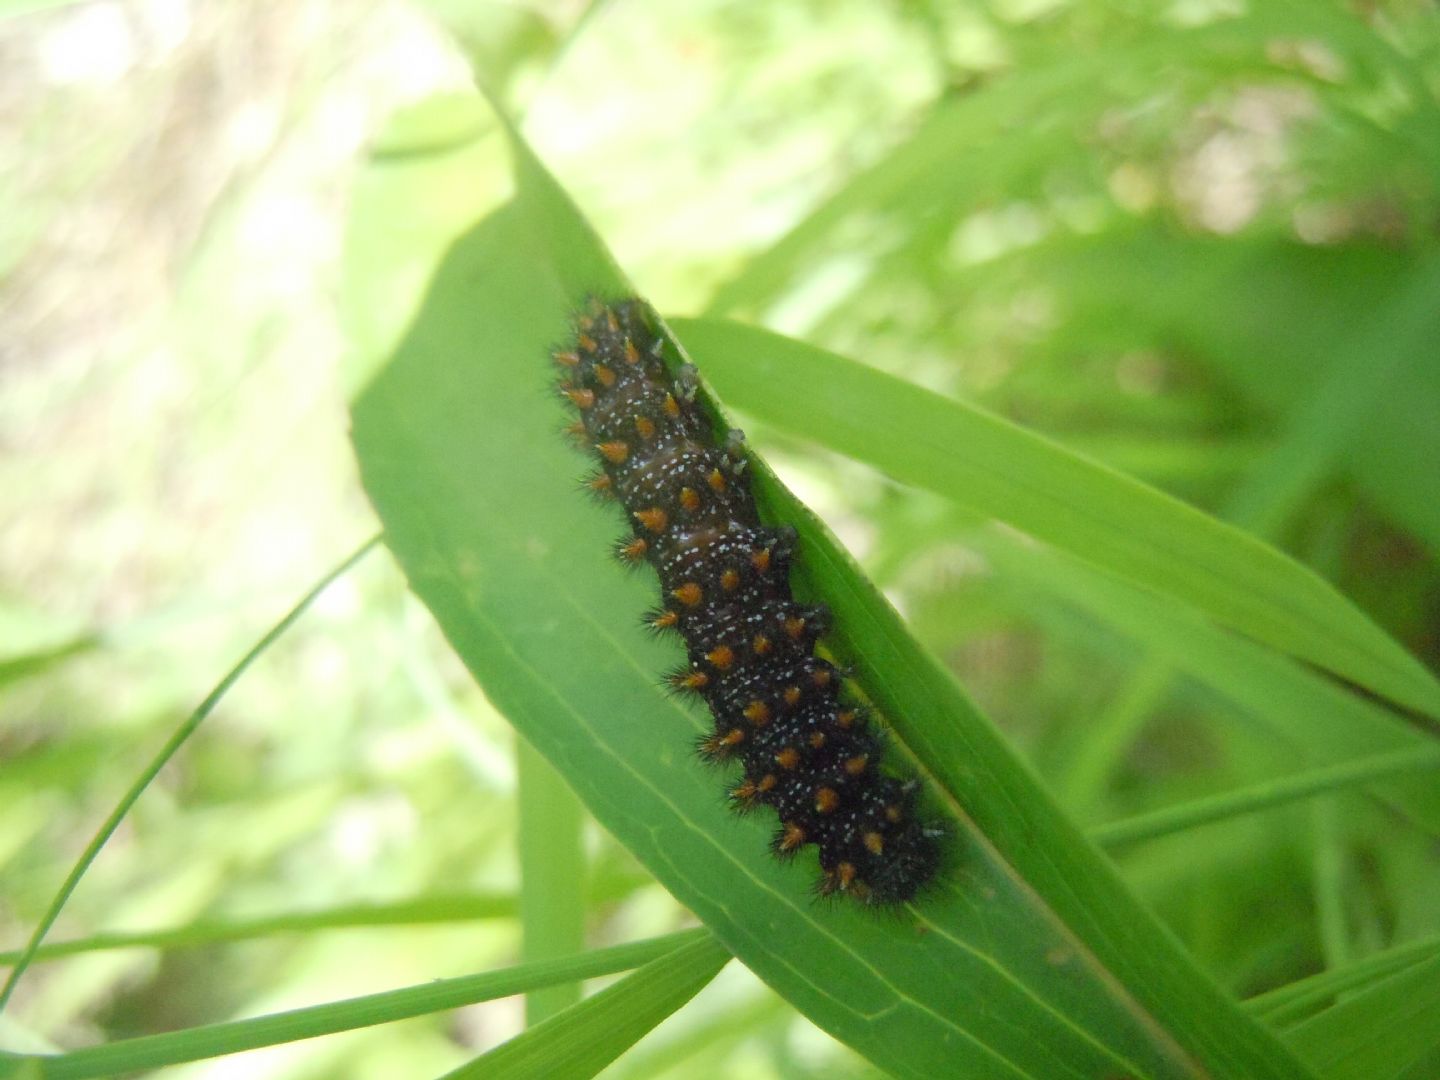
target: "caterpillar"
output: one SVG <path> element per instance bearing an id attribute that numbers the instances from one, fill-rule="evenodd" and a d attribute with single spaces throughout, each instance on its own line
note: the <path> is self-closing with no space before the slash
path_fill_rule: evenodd
<path id="1" fill-rule="evenodd" d="M 569 430 L 594 456 L 598 466 L 583 482 L 592 493 L 623 506 L 630 529 L 614 546 L 620 562 L 649 564 L 660 577 L 661 603 L 644 617 L 651 630 L 680 636 L 688 661 L 665 678 L 671 689 L 704 699 L 713 719 L 713 730 L 699 741 L 698 752 L 711 762 L 740 762 L 744 774 L 727 796 L 738 812 L 770 806 L 780 818 L 770 849 L 784 860 L 813 844 L 822 872 L 815 888 L 820 895 L 845 894 L 866 905 L 892 905 L 911 900 L 938 873 L 944 829 L 919 812 L 920 782 L 884 767 L 884 738 L 866 707 L 846 700 L 841 672 L 815 651 L 831 620 L 827 607 L 797 602 L 788 581 L 797 546 L 795 529 L 762 523 L 750 486 L 743 435 L 733 430 L 720 440 L 697 401 L 698 374 L 688 363 L 671 374 L 654 316 L 642 300 L 630 298 L 608 303 L 593 298 L 574 318 L 571 339 L 551 355 L 561 371 L 557 389 L 577 415 Z"/>

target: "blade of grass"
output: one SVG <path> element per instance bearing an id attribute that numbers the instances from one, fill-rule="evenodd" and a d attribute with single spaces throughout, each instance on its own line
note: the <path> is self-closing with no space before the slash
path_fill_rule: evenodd
<path id="1" fill-rule="evenodd" d="M 725 1060 L 737 1044 L 764 1034 L 784 1039 L 794 1020 L 794 1012 L 765 988 L 757 988 L 758 992 L 734 1002 L 663 1039 L 656 1038 L 629 1055 L 606 1074 L 608 1080 L 651 1080 L 655 1077 L 679 1077 L 687 1074 L 678 1071 L 682 1065 L 697 1060 Z"/>
<path id="2" fill-rule="evenodd" d="M 1351 959 L 1348 903 L 1351 878 L 1348 862 L 1349 851 L 1342 834 L 1339 810 L 1334 799 L 1326 797 L 1312 803 L 1309 808 L 1312 864 L 1311 875 L 1321 949 L 1327 967 L 1339 967 Z"/>
<path id="3" fill-rule="evenodd" d="M 1440 551 L 1440 515 L 1427 465 L 1440 451 L 1439 429 L 1431 422 L 1440 393 L 1440 368 L 1431 361 L 1424 325 L 1427 310 L 1432 321 L 1428 341 L 1440 333 L 1440 316 L 1415 283 L 1434 272 L 1424 253 L 1359 245 L 1313 246 L 1267 234 L 1218 238 L 1178 236 L 1160 224 L 1138 224 L 1091 237 L 1060 237 L 1014 260 L 1005 272 L 1046 283 L 1064 301 L 1064 335 L 1070 349 L 1169 349 L 1177 345 L 1269 414 L 1288 416 L 1295 410 L 1297 387 L 1314 401 L 1331 362 L 1391 368 L 1384 418 L 1351 435 L 1348 454 L 1332 463 L 1361 486 L 1382 511 Z M 1353 349 L 1362 327 L 1370 327 L 1379 356 L 1335 354 L 1338 345 Z M 1381 311 L 1397 313 L 1399 335 L 1387 337 L 1385 323 L 1374 318 Z M 1393 368 L 1391 355 L 1409 339 L 1410 356 Z M 1418 306 L 1406 311 L 1402 298 L 1409 294 Z"/>
<path id="4" fill-rule="evenodd" d="M 526 743 L 521 740 L 516 746 L 520 819 L 519 837 L 521 873 L 520 913 L 523 932 L 522 958 L 530 962 L 578 952 L 584 947 L 584 905 L 585 863 L 581 840 L 581 807 L 562 777 Z M 560 984 L 526 996 L 526 1023 L 532 1026 L 580 1001 L 580 985 Z"/>
<path id="5" fill-rule="evenodd" d="M 1113 848 L 1328 793 L 1391 776 L 1440 768 L 1440 747 L 1419 747 L 1376 756 L 1337 766 L 1304 772 L 1110 823 L 1089 830 L 1090 839 L 1102 846 Z"/>
<path id="6" fill-rule="evenodd" d="M 1383 1080 L 1392 1077 L 1440 1043 L 1440 956 L 1392 974 L 1383 981 L 1301 1023 L 1284 1034 L 1284 1040 L 1329 1080 Z"/>
<path id="7" fill-rule="evenodd" d="M 1240 478 L 1221 516 L 1270 542 L 1304 498 L 1346 452 L 1357 430 L 1373 414 L 1391 374 L 1423 355 L 1417 345 L 1428 338 L 1429 304 L 1438 283 L 1422 273 L 1374 318 L 1363 323 L 1306 401 L 1289 413 L 1283 434 Z M 1127 745 L 1154 701 L 1169 686 L 1174 671 L 1151 654 L 1147 655 L 1112 712 L 1132 722 L 1120 727 L 1107 715 L 1097 729 L 1120 737 L 1084 743 L 1065 776 L 1066 805 L 1085 807 L 1099 790 L 1110 765 Z M 1146 828 L 1185 827 L 1162 813 L 1091 831 L 1091 837 L 1104 847 L 1147 836 Z M 1225 796 L 1221 796 L 1211 808 L 1225 817 Z M 1144 710 L 1122 708 L 1137 697 L 1145 704 Z M 1297 796 L 1284 793 L 1274 792 L 1281 802 Z M 1203 821 L 1204 806 L 1190 804 L 1202 813 Z M 1408 328 L 1397 333 L 1396 324 Z"/>
<path id="8" fill-rule="evenodd" d="M 1328 1004 L 1340 994 L 1368 987 L 1397 972 L 1440 956 L 1440 934 L 1395 947 L 1336 968 L 1318 973 L 1248 999 L 1242 1003 L 1244 1008 L 1274 1028 L 1290 1028 Z"/>
<path id="9" fill-rule="evenodd" d="M 101 638 L 94 634 L 85 634 L 50 648 L 0 659 L 0 687 L 44 673 L 71 658 L 95 650 L 100 644 Z"/>
<path id="10" fill-rule="evenodd" d="M 124 1040 L 55 1056 L 23 1058 L 45 1080 L 78 1080 L 156 1068 L 386 1023 L 522 993 L 541 987 L 628 970 L 641 964 L 664 963 L 669 954 L 700 944 L 713 945 L 713 939 L 704 930 L 687 931 L 569 957 L 519 965 L 496 971 L 442 980 L 254 1018 L 191 1028 L 175 1032 Z"/>
<path id="11" fill-rule="evenodd" d="M 329 572 L 243 656 L 169 738 L 125 793 L 79 857 L 23 949 L 0 993 L 0 1013 L 4 1009 L 16 985 L 33 959 L 38 948 L 81 879 L 131 808 L 158 773 L 188 739 L 250 666 L 293 625 L 320 594 L 379 544 L 382 538 L 379 534 L 367 540 Z"/>
<path id="12" fill-rule="evenodd" d="M 1221 623 L 1429 715 L 1440 716 L 1440 683 L 1416 660 L 1317 575 L 1266 544 L 1152 488 L 1079 457 L 1000 418 L 818 348 L 762 330 L 718 319 L 672 320 L 708 378 L 727 401 L 762 420 L 1011 525 L 1137 584 L 1195 607 Z"/>
<path id="13" fill-rule="evenodd" d="M 1196 613 L 1048 547 L 1020 542 L 997 528 L 971 532 L 966 539 L 1012 587 L 1029 588 L 1066 599 L 1123 631 L 1146 649 L 1147 655 L 1205 684 L 1242 709 L 1247 721 L 1285 744 L 1297 762 L 1313 767 L 1339 766 L 1358 759 L 1434 746 L 1432 741 L 1373 702 L 1346 691 L 1302 665 L 1222 629 Z M 1440 788 L 1419 776 L 1400 776 L 1375 782 L 1374 793 L 1432 832 L 1440 831 Z"/>
<path id="14" fill-rule="evenodd" d="M 1440 258 L 1411 273 L 1404 286 L 1335 348 L 1335 359 L 1308 398 L 1289 414 L 1280 440 L 1248 473 L 1226 509 L 1225 517 L 1262 536 L 1275 536 L 1310 493 L 1349 452 L 1356 437 L 1392 391 L 1394 377 L 1411 364 L 1433 364 L 1436 332 L 1435 296 L 1440 295 Z"/>
<path id="15" fill-rule="evenodd" d="M 192 948 L 254 939 L 277 934 L 365 928 L 382 926 L 431 925 L 452 922 L 515 917 L 519 909 L 514 897 L 506 894 L 471 894 L 465 895 L 423 897 L 386 904 L 365 904 L 337 907 L 312 912 L 288 913 L 269 917 L 228 921 L 197 922 L 180 927 L 123 933 L 104 933 L 70 941 L 42 944 L 31 959 L 33 963 L 95 951 L 130 948 Z M 18 950 L 0 951 L 0 964 L 13 964 L 23 953 Z"/>
<path id="16" fill-rule="evenodd" d="M 1099 802 L 1109 779 L 1154 711 L 1172 690 L 1175 680 L 1175 670 L 1152 653 L 1147 653 L 1109 705 L 1083 732 L 1054 784 L 1054 790 L 1062 805 L 1081 821 L 1094 817 L 1091 811 Z M 1104 842 L 1091 832 L 1091 838 L 1104 847 Z"/>
<path id="17" fill-rule="evenodd" d="M 444 1080 L 528 1080 L 537 1076 L 552 1080 L 581 1080 L 593 1076 L 689 1000 L 715 977 L 732 957 L 713 937 L 706 933 L 636 971 L 584 1001 L 570 1007 L 467 1064 L 446 1074 Z"/>

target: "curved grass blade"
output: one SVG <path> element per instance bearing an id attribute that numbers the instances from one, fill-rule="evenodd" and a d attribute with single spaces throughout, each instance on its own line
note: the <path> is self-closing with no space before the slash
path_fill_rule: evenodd
<path id="1" fill-rule="evenodd" d="M 142 931 L 102 933 L 81 939 L 42 944 L 32 958 L 32 963 L 97 951 L 133 948 L 196 948 L 281 934 L 394 926 L 416 926 L 515 917 L 520 909 L 514 897 L 506 894 L 461 894 L 448 896 L 428 896 L 385 904 L 361 904 L 249 919 L 196 922 L 177 927 Z M 0 966 L 16 963 L 23 950 L 0 951 Z"/>
<path id="2" fill-rule="evenodd" d="M 155 1068 L 342 1032 L 427 1014 L 577 980 L 611 974 L 660 961 L 679 950 L 714 942 L 704 930 L 689 930 L 666 936 L 559 959 L 533 962 L 491 972 L 434 981 L 423 984 L 254 1018 L 191 1028 L 165 1034 L 133 1038 L 53 1056 L 16 1056 L 39 1077 L 49 1080 L 79 1080 Z"/>
<path id="3" fill-rule="evenodd" d="M 763 853 L 772 825 L 728 813 L 719 777 L 696 761 L 690 748 L 705 720 L 658 690 L 659 674 L 678 658 L 638 626 L 654 586 L 617 571 L 604 553 L 620 522 L 574 493 L 583 462 L 554 434 L 566 415 L 551 393 L 547 352 L 566 335 L 569 314 L 591 293 L 618 295 L 632 291 L 567 198 L 516 138 L 516 197 L 461 238 L 446 255 L 405 338 L 353 406 L 354 439 L 364 482 L 411 584 L 494 703 L 561 773 L 603 825 L 709 926 L 728 949 L 811 1019 L 898 1077 L 1038 1078 L 1302 1077 L 1306 1069 L 1199 972 L 1052 802 L 942 669 L 909 638 L 898 618 L 818 524 L 757 461 L 755 485 L 763 512 L 800 530 L 804 565 L 796 591 L 831 603 L 842 631 L 832 641 L 926 771 L 954 824 L 954 864 L 933 896 L 886 919 L 847 904 L 819 905 L 807 893 L 814 870 L 781 865 Z M 351 269 L 384 277 L 383 263 Z"/>
<path id="4" fill-rule="evenodd" d="M 732 957 L 709 933 L 648 964 L 590 998 L 569 1007 L 477 1059 L 445 1075 L 444 1080 L 528 1080 L 534 1076 L 558 1080 L 584 1080 L 595 1075 L 708 984 Z"/>
<path id="5" fill-rule="evenodd" d="M 325 576 L 243 656 L 169 738 L 126 792 L 79 857 L 23 949 L 0 992 L 0 1012 L 4 1009 L 15 987 L 34 957 L 41 943 L 81 879 L 130 809 L 159 772 L 189 738 L 251 664 L 290 628 L 321 593 L 379 544 L 380 536 L 375 536 L 365 542 Z"/>
<path id="6" fill-rule="evenodd" d="M 766 331 L 723 320 L 685 319 L 673 323 L 723 398 L 757 417 L 1011 525 L 1150 590 L 1185 602 L 1225 625 L 1429 715 L 1440 717 L 1440 683 L 1416 660 L 1316 574 L 1266 544 L 1163 493 L 1075 455 L 1000 418 L 821 349 Z"/>

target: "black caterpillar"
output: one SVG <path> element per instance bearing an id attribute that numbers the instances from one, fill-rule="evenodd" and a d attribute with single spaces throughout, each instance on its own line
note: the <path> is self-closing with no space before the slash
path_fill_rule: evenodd
<path id="1" fill-rule="evenodd" d="M 863 708 L 840 698 L 841 672 L 813 652 L 830 619 L 825 606 L 803 606 L 792 597 L 787 576 L 797 540 L 794 529 L 762 525 L 749 485 L 742 436 L 733 430 L 719 446 L 711 424 L 695 401 L 699 379 L 689 364 L 673 376 L 662 359 L 663 343 L 642 300 L 628 299 L 609 305 L 594 300 L 576 319 L 573 341 L 553 355 L 564 371 L 559 390 L 580 414 L 570 431 L 598 456 L 600 467 L 585 482 L 598 495 L 616 499 L 627 510 L 632 532 L 617 543 L 616 554 L 626 563 L 649 562 L 659 574 L 663 603 L 646 617 L 656 631 L 676 631 L 686 644 L 689 662 L 667 677 L 673 689 L 702 696 L 714 717 L 714 730 L 698 747 L 708 760 L 742 762 L 745 776 L 729 795 L 737 810 L 771 805 L 781 821 L 771 849 L 784 858 L 813 843 L 819 850 L 821 894 L 845 893 L 867 904 L 895 904 L 910 899 L 937 874 L 943 830 L 917 815 L 918 781 L 881 772 L 882 741 Z"/>

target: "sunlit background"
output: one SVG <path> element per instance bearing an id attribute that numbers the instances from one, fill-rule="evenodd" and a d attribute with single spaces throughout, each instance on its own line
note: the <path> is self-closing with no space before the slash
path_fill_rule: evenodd
<path id="1" fill-rule="evenodd" d="M 639 285 L 664 313 L 718 312 L 760 322 L 985 406 L 1251 529 L 1319 570 L 1432 668 L 1440 663 L 1440 356 L 1390 358 L 1364 321 L 1402 294 L 1440 224 L 1440 37 L 1429 5 L 1255 4 L 1278 28 L 1262 40 L 1203 36 L 1246 5 L 1198 0 L 1138 5 L 1044 0 L 497 4 L 454 0 L 108 0 L 0 4 L 0 478 L 0 949 L 21 946 L 79 852 L 128 784 L 217 679 L 315 581 L 376 529 L 349 450 L 345 242 L 371 153 L 397 109 L 422 118 L 433 94 L 465 94 L 479 71 Z M 464 674 L 382 550 L 344 577 L 240 683 L 141 800 L 63 913 L 51 940 L 428 897 L 466 902 L 513 894 L 517 878 L 512 732 Z M 1245 703 L 1155 655 L 1139 627 L 1108 616 L 948 505 L 901 490 L 865 469 L 747 424 L 759 447 L 831 526 L 1084 825 L 1272 774 L 1288 762 Z M 1228 990 L 1251 994 L 1378 945 L 1440 930 L 1437 856 L 1422 835 L 1376 856 L 1366 839 L 1384 820 L 1369 807 L 1333 820 L 1305 810 L 1230 824 L 1134 855 L 1124 873 Z M 264 937 L 197 949 L 101 951 L 35 965 L 0 1022 L 0 1046 L 24 1051 L 67 1048 L 295 1006 L 513 963 L 518 931 L 505 918 Z M 734 966 L 607 1076 L 861 1076 L 866 1068 Z M 509 1001 L 165 1071 L 166 1077 L 432 1076 L 520 1030 L 521 1003 Z M 687 917 L 618 846 L 592 827 L 593 945 L 685 926 Z M 1325 374 L 1367 348 L 1394 379 L 1360 417 L 1315 415 Z M 424 231 L 498 195 L 466 190 L 383 227 Z M 1311 828 L 1344 833 L 1339 864 L 1312 862 Z"/>

